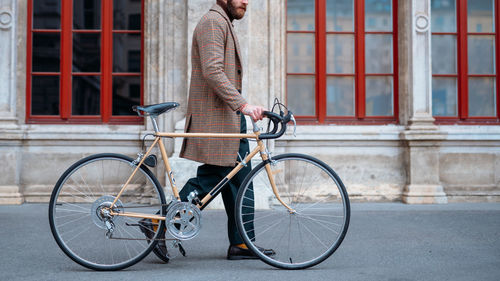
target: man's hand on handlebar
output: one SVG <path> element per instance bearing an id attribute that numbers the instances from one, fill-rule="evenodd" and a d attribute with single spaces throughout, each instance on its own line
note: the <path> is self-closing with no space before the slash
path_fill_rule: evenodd
<path id="1" fill-rule="evenodd" d="M 264 108 L 260 106 L 256 106 L 248 104 L 247 104 L 242 107 L 241 111 L 244 115 L 248 115 L 249 116 L 255 121 L 262 120 L 264 116 L 262 114 L 265 110 Z"/>

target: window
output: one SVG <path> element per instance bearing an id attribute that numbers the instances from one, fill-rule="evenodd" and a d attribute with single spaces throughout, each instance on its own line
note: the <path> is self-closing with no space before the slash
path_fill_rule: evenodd
<path id="1" fill-rule="evenodd" d="M 431 0 L 432 16 L 432 74 L 433 115 L 439 123 L 498 123 L 500 119 L 500 108 L 498 104 L 499 95 L 497 69 L 500 65 L 497 30 L 499 29 L 498 10 L 499 0 Z"/>
<path id="2" fill-rule="evenodd" d="M 88 123 L 139 124 L 143 122 L 131 109 L 132 105 L 142 104 L 142 52 L 143 4 L 141 0 L 29 0 L 28 5 L 27 100 L 27 123 Z"/>
<path id="3" fill-rule="evenodd" d="M 397 0 L 287 0 L 287 104 L 302 123 L 396 123 L 398 114 L 397 77 L 397 12 Z"/>

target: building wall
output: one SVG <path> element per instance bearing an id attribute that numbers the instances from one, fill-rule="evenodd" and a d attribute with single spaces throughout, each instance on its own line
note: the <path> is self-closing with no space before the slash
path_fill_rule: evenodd
<path id="1" fill-rule="evenodd" d="M 296 138 L 290 130 L 283 138 L 268 143 L 274 155 L 287 152 L 311 154 L 330 164 L 343 180 L 352 199 L 356 201 L 402 201 L 410 203 L 437 203 L 463 201 L 500 201 L 500 126 L 435 126 L 431 111 L 430 30 L 424 23 L 430 18 L 430 0 L 398 1 L 399 70 L 399 125 L 361 126 L 330 125 L 318 126 L 298 126 Z M 25 124 L 26 84 L 26 1 L 0 0 L 0 106 L 0 160 L 5 164 L 0 167 L 0 203 L 47 202 L 52 189 L 58 178 L 70 164 L 87 155 L 102 152 L 113 152 L 126 154 L 132 157 L 140 150 L 142 136 L 152 131 L 152 124 L 136 125 L 57 125 Z M 189 84 L 191 36 L 198 20 L 215 1 L 197 0 L 145 0 L 145 16 L 144 99 L 146 104 L 173 101 L 181 103 L 181 108 L 160 118 L 161 130 L 182 132 Z M 256 0 L 251 2 L 245 18 L 234 25 L 241 43 L 244 69 L 243 94 L 250 102 L 270 107 L 275 97 L 285 101 L 285 1 Z M 195 173 L 197 163 L 178 158 L 181 141 L 165 140 L 179 186 Z M 161 164 L 155 169 L 161 182 L 166 183 Z M 216 201 L 214 207 L 222 206 Z"/>

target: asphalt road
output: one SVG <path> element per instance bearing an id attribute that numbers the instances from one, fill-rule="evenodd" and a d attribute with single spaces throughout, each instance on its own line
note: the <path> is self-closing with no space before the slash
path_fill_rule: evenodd
<path id="1" fill-rule="evenodd" d="M 342 245 L 329 259 L 315 267 L 300 271 L 286 271 L 273 268 L 258 260 L 246 261 L 229 261 L 225 259 L 227 243 L 224 211 L 203 211 L 203 228 L 199 236 L 185 243 L 188 257 L 178 256 L 168 264 L 163 264 L 152 254 L 134 266 L 118 272 L 95 272 L 82 267 L 65 256 L 54 241 L 49 229 L 46 204 L 26 204 L 19 206 L 0 206 L 0 281 L 21 280 L 155 280 L 271 280 L 275 281 L 298 280 L 500 280 L 500 204 L 457 204 L 416 206 L 395 203 L 363 204 L 353 204 L 350 228 Z"/>

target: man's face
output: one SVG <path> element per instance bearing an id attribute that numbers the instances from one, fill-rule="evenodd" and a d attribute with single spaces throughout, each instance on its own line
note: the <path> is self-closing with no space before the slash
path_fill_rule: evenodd
<path id="1" fill-rule="evenodd" d="M 248 0 L 227 0 L 227 5 L 229 12 L 234 19 L 238 20 L 243 18 L 245 14 L 248 3 Z"/>

